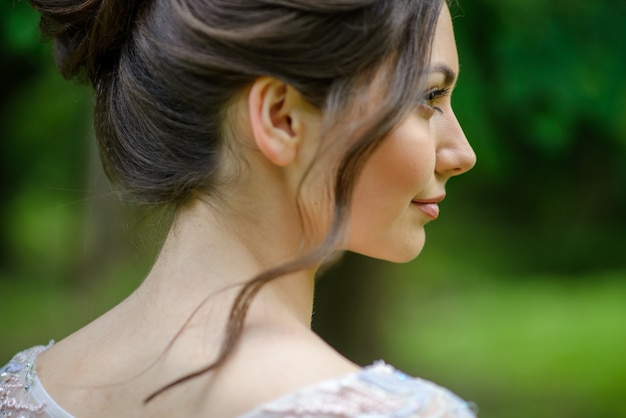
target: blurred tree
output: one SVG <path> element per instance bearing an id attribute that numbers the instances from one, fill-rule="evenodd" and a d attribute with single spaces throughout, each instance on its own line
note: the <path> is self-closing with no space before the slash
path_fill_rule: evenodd
<path id="1" fill-rule="evenodd" d="M 50 44 L 44 44 L 38 35 L 37 16 L 26 2 L 3 2 L 0 6 L 0 40 L 3 46 L 0 53 L 3 63 L 10 63 L 0 67 L 0 84 L 2 91 L 0 102 L 0 208 L 2 215 L 0 242 L 0 260 L 3 270 L 28 270 L 34 277 L 42 274 L 68 276 L 80 264 L 77 235 L 81 229 L 82 213 L 79 205 L 68 205 L 69 202 L 84 198 L 87 140 L 89 110 L 91 106 L 88 90 L 66 82 L 55 72 Z"/>
<path id="2" fill-rule="evenodd" d="M 472 213 L 487 213 L 490 218 L 508 219 L 510 223 L 527 226 L 534 236 L 531 260 L 536 260 L 536 267 L 570 272 L 598 268 L 616 268 L 624 266 L 623 248 L 625 244 L 626 211 L 626 80 L 622 75 L 626 66 L 626 49 L 622 44 L 626 36 L 626 1 L 569 1 L 545 2 L 521 0 L 506 2 L 478 0 L 454 9 L 462 72 L 455 103 L 459 118 L 478 154 L 478 167 L 463 181 L 464 195 Z"/>

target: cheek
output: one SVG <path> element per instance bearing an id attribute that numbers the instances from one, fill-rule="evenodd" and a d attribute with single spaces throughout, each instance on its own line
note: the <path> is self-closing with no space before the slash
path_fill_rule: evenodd
<path id="1" fill-rule="evenodd" d="M 428 129 L 417 123 L 405 123 L 384 141 L 366 163 L 355 190 L 355 204 L 366 204 L 381 208 L 388 206 L 408 206 L 413 198 L 429 185 L 435 170 L 435 149 Z"/>
<path id="2" fill-rule="evenodd" d="M 406 122 L 385 140 L 367 162 L 356 185 L 351 216 L 350 249 L 373 256 L 385 250 L 390 250 L 403 243 L 408 243 L 421 231 L 421 220 L 415 218 L 410 202 L 417 197 L 422 197 L 429 192 L 428 188 L 432 185 L 435 169 L 435 147 L 427 125 L 416 122 Z"/>

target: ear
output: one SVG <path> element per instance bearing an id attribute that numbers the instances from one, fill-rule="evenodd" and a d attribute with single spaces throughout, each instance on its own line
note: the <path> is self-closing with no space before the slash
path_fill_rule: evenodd
<path id="1" fill-rule="evenodd" d="M 248 102 L 250 122 L 255 143 L 264 156 L 275 165 L 283 167 L 288 165 L 295 161 L 302 140 L 301 117 L 299 109 L 302 105 L 299 93 L 289 85 L 276 79 L 267 77 L 261 77 L 254 82 L 249 92 Z"/>

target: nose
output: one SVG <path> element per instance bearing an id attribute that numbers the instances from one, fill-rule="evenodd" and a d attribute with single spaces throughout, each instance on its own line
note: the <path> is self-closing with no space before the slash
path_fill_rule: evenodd
<path id="1" fill-rule="evenodd" d="M 463 130 L 454 114 L 451 112 L 449 117 L 441 120 L 442 126 L 439 127 L 438 139 L 437 158 L 435 170 L 439 174 L 448 177 L 456 176 L 464 173 L 473 168 L 476 163 L 476 154 L 467 139 Z"/>

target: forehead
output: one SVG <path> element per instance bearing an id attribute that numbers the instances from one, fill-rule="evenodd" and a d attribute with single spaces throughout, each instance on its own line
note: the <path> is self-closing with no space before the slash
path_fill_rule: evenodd
<path id="1" fill-rule="evenodd" d="M 444 66 L 451 69 L 457 74 L 459 69 L 458 57 L 451 16 L 448 7 L 444 5 L 440 14 L 437 24 L 433 41 L 433 46 L 431 60 L 433 70 Z"/>

